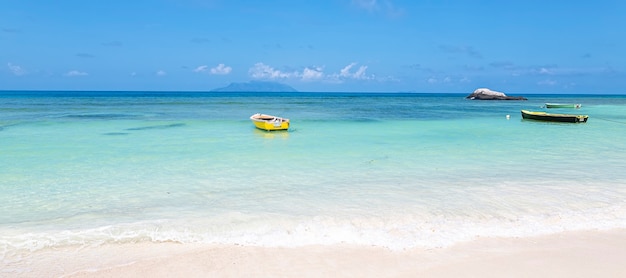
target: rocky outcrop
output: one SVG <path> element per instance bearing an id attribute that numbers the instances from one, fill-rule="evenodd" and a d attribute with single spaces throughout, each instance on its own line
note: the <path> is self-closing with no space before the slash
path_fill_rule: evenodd
<path id="1" fill-rule="evenodd" d="M 501 92 L 491 90 L 487 88 L 481 88 L 477 89 L 472 93 L 466 97 L 467 99 L 478 100 L 527 100 L 526 98 L 519 96 L 508 96 L 505 94 Z"/>

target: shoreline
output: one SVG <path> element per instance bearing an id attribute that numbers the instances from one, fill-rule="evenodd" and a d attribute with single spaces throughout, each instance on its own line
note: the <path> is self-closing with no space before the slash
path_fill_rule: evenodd
<path id="1" fill-rule="evenodd" d="M 233 245 L 160 243 L 134 243 L 48 250 L 35 252 L 21 261 L 10 263 L 1 268 L 0 276 L 9 277 L 164 277 L 313 277 L 622 277 L 626 275 L 626 228 L 606 231 L 591 231 L 567 232 L 545 236 L 518 238 L 482 238 L 444 248 L 392 251 L 386 248 L 348 245 L 312 246 L 287 248 L 279 247 L 260 247 Z"/>

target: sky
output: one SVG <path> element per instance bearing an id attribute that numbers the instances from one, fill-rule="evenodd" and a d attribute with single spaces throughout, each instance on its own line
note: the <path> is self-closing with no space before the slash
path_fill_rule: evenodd
<path id="1" fill-rule="evenodd" d="M 266 81 L 279 82 L 304 92 L 388 92 L 467 93 L 485 87 L 508 94 L 547 93 L 626 94 L 626 0 L 551 1 L 543 0 L 284 0 L 110 0 L 106 1 L 72 0 L 0 0 L 0 90 L 86 90 L 207 91 L 226 86 L 232 82 Z"/>

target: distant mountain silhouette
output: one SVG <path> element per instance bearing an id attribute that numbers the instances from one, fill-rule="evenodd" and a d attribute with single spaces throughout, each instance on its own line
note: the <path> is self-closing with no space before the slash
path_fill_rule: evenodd
<path id="1" fill-rule="evenodd" d="M 212 90 L 212 91 L 217 92 L 297 92 L 297 90 L 290 86 L 285 84 L 275 82 L 255 81 L 248 82 L 244 82 L 238 83 L 234 82 L 225 87 Z"/>

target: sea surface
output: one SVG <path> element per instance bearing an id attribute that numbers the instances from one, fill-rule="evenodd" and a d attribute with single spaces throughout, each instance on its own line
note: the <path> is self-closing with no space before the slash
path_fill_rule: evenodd
<path id="1" fill-rule="evenodd" d="M 287 247 L 344 244 L 385 247 L 393 250 L 438 248 L 483 237 L 524 237 L 569 231 L 626 228 L 626 95 L 526 95 L 528 101 L 480 101 L 464 99 L 466 94 L 370 93 L 253 93 L 0 91 L 0 262 L 19 260 L 35 250 L 139 242 L 212 243 Z M 520 109 L 543 111 L 545 102 L 583 104 L 581 109 L 550 109 L 555 112 L 590 115 L 587 124 L 550 123 L 521 119 Z M 292 127 L 286 132 L 267 132 L 255 129 L 248 117 L 256 112 L 288 117 Z"/>

